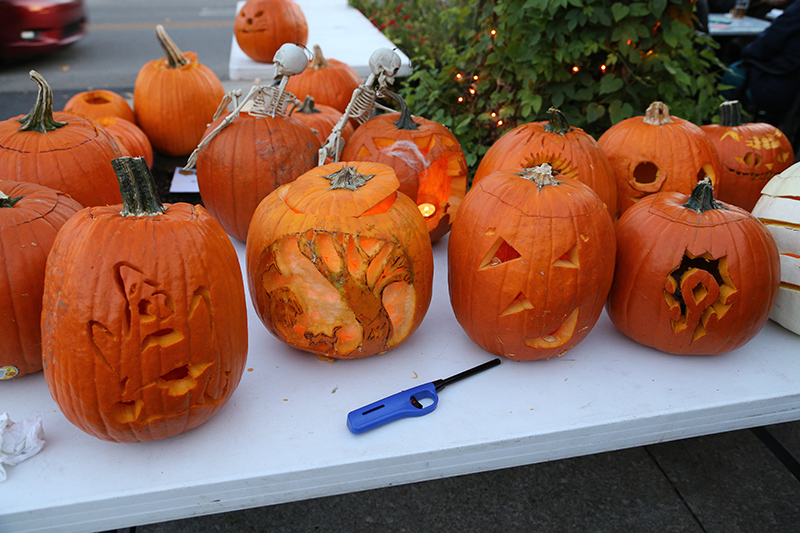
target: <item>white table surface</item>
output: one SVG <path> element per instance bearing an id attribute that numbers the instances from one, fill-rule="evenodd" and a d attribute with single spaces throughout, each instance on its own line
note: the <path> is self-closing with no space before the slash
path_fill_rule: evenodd
<path id="1" fill-rule="evenodd" d="M 740 36 L 755 36 L 759 34 L 772 23 L 769 21 L 747 16 L 737 19 L 733 18 L 731 14 L 711 14 L 709 17 L 709 34 L 715 37 Z"/>
<path id="2" fill-rule="evenodd" d="M 294 0 L 302 9 L 308 23 L 309 33 L 307 47 L 311 50 L 314 44 L 319 44 L 325 57 L 336 59 L 352 66 L 362 79 L 366 79 L 371 73 L 368 64 L 369 57 L 377 49 L 383 47 L 392 49 L 396 46 L 387 38 L 362 14 L 356 9 L 347 5 L 347 0 Z M 273 81 L 274 69 L 273 63 L 260 63 L 247 56 L 238 45 L 233 35 L 229 65 L 229 79 L 234 80 L 251 80 L 260 79 L 263 84 Z M 401 58 L 402 65 L 397 75 L 407 77 L 410 73 L 410 60 L 402 50 L 395 50 Z M 240 11 L 245 2 L 241 1 L 237 4 L 236 15 Z"/>
<path id="3" fill-rule="evenodd" d="M 0 384 L 0 412 L 7 411 L 15 421 L 42 414 L 47 444 L 39 454 L 8 469 L 8 479 L 0 485 L 0 531 L 98 531 L 260 506 L 552 460 L 749 427 L 800 419 L 800 337 L 769 321 L 760 334 L 744 347 L 721 356 L 670 356 L 639 345 L 619 334 L 605 314 L 582 343 L 562 357 L 544 361 L 518 362 L 503 359 L 503 364 L 443 389 L 437 409 L 427 416 L 401 420 L 358 436 L 346 429 L 347 412 L 395 392 L 450 375 L 494 358 L 473 344 L 455 321 L 446 287 L 446 238 L 434 245 L 435 267 L 433 302 L 421 326 L 405 343 L 385 354 L 364 359 L 330 363 L 283 345 L 263 327 L 248 300 L 249 346 L 247 369 L 231 401 L 203 426 L 173 438 L 141 444 L 112 444 L 84 434 L 65 419 L 49 395 L 42 372 Z M 241 260 L 245 245 L 236 243 Z"/>

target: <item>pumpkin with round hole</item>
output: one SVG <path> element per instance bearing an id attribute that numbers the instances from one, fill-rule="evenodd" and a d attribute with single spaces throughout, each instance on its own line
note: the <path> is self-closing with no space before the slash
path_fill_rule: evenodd
<path id="1" fill-rule="evenodd" d="M 251 222 L 246 249 L 246 267 L 251 298 L 258 315 L 271 333 L 290 346 L 325 357 L 340 359 L 360 358 L 382 353 L 400 344 L 418 328 L 429 306 L 432 292 L 433 261 L 431 245 L 423 218 L 413 201 L 399 191 L 400 185 L 392 169 L 385 165 L 368 162 L 344 162 L 316 167 L 267 196 L 258 207 Z"/>
<path id="2" fill-rule="evenodd" d="M 314 130 L 321 144 L 325 143 L 331 132 L 343 115 L 343 113 L 330 106 L 316 104 L 314 98 L 310 96 L 306 96 L 302 104 L 292 111 L 291 116 L 304 123 Z M 347 122 L 341 133 L 341 139 L 345 142 L 351 137 L 355 129 L 351 122 Z"/>
<path id="3" fill-rule="evenodd" d="M 607 312 L 615 326 L 625 335 L 639 343 L 671 354 L 711 355 L 724 353 L 744 345 L 760 331 L 768 318 L 779 288 L 780 278 L 780 263 L 774 239 L 763 225 L 745 209 L 714 200 L 711 178 L 703 178 L 689 195 L 676 192 L 664 192 L 646 197 L 624 213 L 616 223 L 617 249 L 616 271 L 607 304 Z"/>
<path id="4" fill-rule="evenodd" d="M 781 284 L 775 304 L 770 314 L 771 319 L 790 331 L 800 335 L 800 230 L 800 163 L 793 165 L 771 179 L 763 189 L 761 197 L 752 210 L 752 214 L 764 224 L 775 240 L 780 257 Z"/>
<path id="5" fill-rule="evenodd" d="M 720 123 L 700 126 L 716 147 L 720 159 L 721 167 L 718 182 L 721 191 L 715 195 L 721 201 L 733 204 L 751 211 L 761 196 L 761 190 L 772 177 L 790 167 L 794 161 L 794 152 L 791 142 L 778 128 L 767 123 L 743 123 L 739 101 L 728 101 L 720 105 Z"/>
<path id="6" fill-rule="evenodd" d="M 156 29 L 156 36 L 166 56 L 146 63 L 140 70 L 136 78 L 134 88 L 134 102 L 135 122 L 147 135 L 154 150 L 168 156 L 186 156 L 197 146 L 225 93 L 222 83 L 210 68 L 199 62 L 196 54 L 192 52 L 182 52 L 160 24 Z"/>
<path id="7" fill-rule="evenodd" d="M 344 113 L 351 100 L 353 93 L 361 84 L 362 80 L 353 67 L 344 62 L 331 58 L 326 60 L 319 45 L 313 45 L 313 59 L 309 62 L 309 66 L 301 73 L 289 79 L 287 89 L 299 99 L 303 100 L 308 96 L 313 97 L 316 104 L 330 106 L 342 113 Z"/>
<path id="8" fill-rule="evenodd" d="M 536 167 L 499 170 L 485 177 L 467 193 L 449 237 L 448 250 L 448 279 L 451 304 L 458 322 L 473 342 L 488 352 L 516 360 L 536 360 L 561 355 L 579 344 L 593 328 L 602 311 L 613 278 L 615 243 L 613 222 L 603 202 L 587 185 L 573 178 L 554 174 L 551 165 L 544 163 Z"/>
<path id="9" fill-rule="evenodd" d="M 231 398 L 242 376 L 247 356 L 247 316 L 243 282 L 236 252 L 222 228 L 204 208 L 183 203 L 160 204 L 152 177 L 143 158 L 121 157 L 112 162 L 119 179 L 124 204 L 82 209 L 63 225 L 53 244 L 45 272 L 42 320 L 44 374 L 50 393 L 67 419 L 81 430 L 100 439 L 119 442 L 142 442 L 174 436 L 205 423 Z"/>
<path id="10" fill-rule="evenodd" d="M 416 202 L 425 219 L 432 242 L 436 241 L 448 232 L 457 215 L 458 208 L 466 192 L 468 173 L 466 158 L 458 141 L 449 129 L 437 122 L 421 117 L 415 117 L 411 115 L 403 99 L 396 94 L 384 89 L 383 94 L 390 96 L 400 104 L 401 111 L 376 116 L 359 126 L 344 147 L 340 157 L 346 161 L 372 161 L 389 165 L 394 169 L 401 184 L 400 190 Z"/>
<path id="11" fill-rule="evenodd" d="M 590 186 L 598 195 L 605 204 L 612 217 L 616 217 L 616 207 L 617 186 L 613 170 L 605 154 L 591 135 L 578 128 L 570 126 L 563 114 L 555 108 L 549 108 L 547 121 L 522 124 L 507 132 L 491 146 L 481 160 L 472 181 L 473 186 L 486 176 L 497 170 L 534 167 L 546 162 L 550 164 L 555 174 L 574 178 Z"/>
<path id="12" fill-rule="evenodd" d="M 120 203 L 120 195 L 115 175 L 109 161 L 121 155 L 112 136 L 92 119 L 70 113 L 52 111 L 53 94 L 51 87 L 39 73 L 31 70 L 30 77 L 39 86 L 36 101 L 29 114 L 0 121 L 0 176 L 8 180 L 36 183 L 68 194 L 83 206 L 91 206 Z"/>
<path id="13" fill-rule="evenodd" d="M 108 90 L 99 89 L 80 92 L 71 97 L 64 106 L 64 111 L 83 115 L 95 119 L 107 116 L 115 116 L 133 122 L 135 121 L 135 116 L 133 110 L 123 96 L 115 92 Z"/>
<path id="14" fill-rule="evenodd" d="M 635 203 L 648 195 L 658 192 L 672 191 L 690 194 L 695 184 L 708 175 L 716 186 L 720 170 L 719 158 L 713 144 L 700 127 L 684 119 L 670 115 L 668 107 L 663 102 L 653 102 L 648 108 L 644 116 L 631 117 L 611 126 L 597 141 L 608 158 L 614 171 L 617 185 L 617 210 L 619 215 Z"/>
<path id="15" fill-rule="evenodd" d="M 308 25 L 304 14 L 300 6 L 293 0 L 248 0 L 241 8 L 234 21 L 234 36 L 239 47 L 245 55 L 258 62 L 271 63 L 275 54 L 281 46 L 287 43 L 306 45 L 308 40 Z"/>
<path id="16" fill-rule="evenodd" d="M 108 131 L 113 137 L 122 155 L 136 157 L 143 157 L 149 167 L 152 167 L 153 161 L 153 150 L 150 142 L 145 133 L 137 126 L 132 122 L 120 117 L 114 116 L 107 116 L 103 117 L 99 117 L 95 120 Z"/>
<path id="17" fill-rule="evenodd" d="M 83 208 L 80 204 L 65 194 L 34 183 L 6 181 L 0 181 L 0 286 L 0 380 L 9 379 L 40 371 L 42 367 L 41 334 L 40 324 L 46 259 L 58 231 L 67 219 Z"/>

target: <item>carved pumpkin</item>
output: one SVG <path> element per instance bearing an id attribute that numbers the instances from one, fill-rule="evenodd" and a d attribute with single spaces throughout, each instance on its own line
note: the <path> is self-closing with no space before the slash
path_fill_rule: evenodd
<path id="1" fill-rule="evenodd" d="M 357 128 L 355 132 L 342 150 L 341 159 L 347 161 L 373 161 L 389 165 L 394 169 L 401 184 L 400 190 L 416 202 L 425 219 L 433 243 L 448 232 L 466 191 L 468 172 L 466 158 L 456 137 L 442 124 L 420 117 L 412 117 L 402 98 L 384 89 L 383 94 L 390 95 L 400 103 L 401 112 L 383 114 L 369 120 Z"/>
<path id="2" fill-rule="evenodd" d="M 668 107 L 661 102 L 654 102 L 648 108 L 645 115 L 626 119 L 612 126 L 598 139 L 598 143 L 607 156 L 614 170 L 617 184 L 617 210 L 619 215 L 647 195 L 659 192 L 674 191 L 689 195 L 695 184 L 708 175 L 716 186 L 719 173 L 720 163 L 714 145 L 700 128 L 687 120 L 671 116 Z"/>
<path id="3" fill-rule="evenodd" d="M 79 203 L 62 193 L 40 185 L 22 182 L 0 181 L 0 287 L 0 380 L 21 376 L 42 370 L 41 333 L 40 323 L 46 259 L 57 232 L 67 219 L 82 208 Z"/>
<path id="4" fill-rule="evenodd" d="M 496 171 L 473 186 L 465 198 L 451 232 L 448 248 L 448 274 L 450 298 L 456 318 L 469 337 L 483 349 L 495 354 L 519 360 L 543 359 L 563 354 L 585 338 L 600 316 L 613 277 L 615 244 L 613 222 L 602 201 L 588 186 L 572 178 L 553 174 L 551 166 L 545 163 L 538 167 Z"/>
<path id="5" fill-rule="evenodd" d="M 39 86 L 36 102 L 29 115 L 16 117 L 0 122 L 0 176 L 9 180 L 37 183 L 68 194 L 84 206 L 91 206 L 120 203 L 120 196 L 117 181 L 109 161 L 120 154 L 111 135 L 91 119 L 70 113 L 52 112 L 52 89 L 38 73 L 31 71 L 31 79 Z"/>
<path id="6" fill-rule="evenodd" d="M 721 192 L 716 195 L 720 201 L 733 204 L 751 211 L 760 197 L 764 185 L 775 175 L 789 168 L 794 163 L 794 153 L 790 140 L 777 128 L 767 123 L 743 123 L 738 100 L 720 104 L 720 124 L 705 125 L 700 127 L 715 144 L 721 163 L 721 167 L 718 184 Z"/>
<path id="7" fill-rule="evenodd" d="M 563 114 L 558 109 L 550 108 L 548 122 L 533 122 L 520 125 L 506 133 L 492 145 L 483 157 L 473 177 L 473 186 L 486 176 L 497 170 L 506 169 L 529 168 L 546 163 L 550 164 L 556 174 L 576 179 L 590 186 L 598 195 L 605 204 L 611 216 L 616 217 L 616 203 L 617 189 L 613 170 L 606 156 L 592 136 L 580 129 L 570 126 Z"/>
<path id="8" fill-rule="evenodd" d="M 116 116 L 97 117 L 96 121 L 108 131 L 113 137 L 122 155 L 136 157 L 143 157 L 149 167 L 152 167 L 153 161 L 153 150 L 150 142 L 145 133 L 137 126 L 132 122 Z"/>
<path id="9" fill-rule="evenodd" d="M 431 246 L 424 221 L 415 204 L 399 190 L 399 183 L 392 169 L 384 165 L 366 162 L 330 163 L 317 167 L 278 189 L 264 199 L 253 216 L 247 242 L 247 270 L 251 299 L 263 323 L 277 337 L 293 347 L 327 357 L 347 359 L 364 357 L 384 352 L 398 345 L 417 329 L 430 305 L 433 267 Z"/>
<path id="10" fill-rule="evenodd" d="M 302 10 L 298 4 L 292 0 L 248 0 L 242 7 L 234 21 L 234 35 L 238 45 L 247 56 L 256 61 L 266 63 L 271 63 L 275 54 L 281 46 L 287 43 L 306 45 L 308 40 L 308 26 Z"/>
<path id="11" fill-rule="evenodd" d="M 777 294 L 780 281 L 780 267 L 776 245 L 770 234 L 756 218 L 741 208 L 714 200 L 712 182 L 706 178 L 697 184 L 690 197 L 676 192 L 660 193 L 643 199 L 623 214 L 617 222 L 617 262 L 614 280 L 607 304 L 607 312 L 613 323 L 624 334 L 639 343 L 667 353 L 702 355 L 720 354 L 744 345 L 759 332 L 768 318 Z"/>
<path id="12" fill-rule="evenodd" d="M 312 97 L 317 105 L 324 105 L 332 107 L 340 112 L 344 113 L 352 97 L 353 93 L 362 83 L 361 79 L 352 66 L 338 60 L 325 58 L 319 45 L 314 45 L 313 52 L 314 56 L 309 65 L 303 72 L 290 78 L 286 88 L 299 99 L 303 100 L 308 96 Z"/>
<path id="13" fill-rule="evenodd" d="M 156 29 L 156 36 L 167 57 L 147 62 L 140 70 L 134 84 L 134 108 L 137 124 L 147 135 L 155 151 L 170 156 L 186 156 L 197 146 L 225 93 L 222 83 L 212 70 L 198 61 L 196 53 L 182 52 L 160 24 Z"/>
<path id="14" fill-rule="evenodd" d="M 123 205 L 88 208 L 77 213 L 60 229 L 47 263 L 42 316 L 44 371 L 49 391 L 68 420 L 82 430 L 101 439 L 120 442 L 146 441 L 175 435 L 203 424 L 229 400 L 242 377 L 247 355 L 247 315 L 241 271 L 235 250 L 221 227 L 203 207 L 181 203 L 161 205 L 144 159 L 121 158 L 113 161 L 123 193 Z"/>
<path id="15" fill-rule="evenodd" d="M 771 179 L 764 188 L 761 196 L 751 213 L 760 220 L 770 232 L 775 240 L 780 256 L 781 284 L 775 304 L 769 318 L 800 336 L 800 230 L 800 164 L 795 164 Z"/>
<path id="16" fill-rule="evenodd" d="M 64 111 L 83 115 L 93 119 L 97 119 L 101 117 L 112 116 L 121 118 L 131 122 L 135 122 L 135 116 L 133 111 L 127 101 L 119 94 L 109 90 L 93 90 L 78 93 L 70 98 L 64 106 Z"/>
<path id="17" fill-rule="evenodd" d="M 316 104 L 314 98 L 310 96 L 306 96 L 302 105 L 298 107 L 292 112 L 291 116 L 304 123 L 314 130 L 321 144 L 325 142 L 333 129 L 343 115 L 343 113 L 330 106 Z M 355 129 L 351 122 L 347 122 L 341 133 L 341 139 L 345 142 L 351 137 Z"/>

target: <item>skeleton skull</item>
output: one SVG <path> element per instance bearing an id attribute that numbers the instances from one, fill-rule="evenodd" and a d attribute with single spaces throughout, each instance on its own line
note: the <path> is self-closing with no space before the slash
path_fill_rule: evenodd
<path id="1" fill-rule="evenodd" d="M 275 54 L 273 60 L 275 71 L 275 79 L 279 79 L 284 76 L 290 76 L 299 74 L 304 71 L 308 63 L 308 58 L 303 48 L 295 44 L 289 43 L 285 43 Z"/>

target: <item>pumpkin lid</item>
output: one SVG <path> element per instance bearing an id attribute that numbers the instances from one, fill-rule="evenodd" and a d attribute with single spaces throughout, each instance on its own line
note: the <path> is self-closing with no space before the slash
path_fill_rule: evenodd
<path id="1" fill-rule="evenodd" d="M 762 190 L 762 195 L 778 197 L 800 197 L 800 163 L 796 163 L 774 177 L 766 184 Z"/>
<path id="2" fill-rule="evenodd" d="M 368 162 L 339 162 L 316 167 L 280 189 L 278 193 L 287 206 L 295 212 L 307 214 L 356 217 L 385 211 L 393 203 L 398 191 L 400 184 L 393 169 L 385 164 Z"/>

